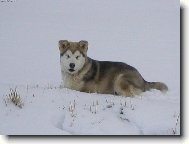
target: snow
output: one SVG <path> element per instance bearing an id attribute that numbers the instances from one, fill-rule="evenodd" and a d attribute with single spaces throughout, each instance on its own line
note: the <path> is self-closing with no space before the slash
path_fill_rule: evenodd
<path id="1" fill-rule="evenodd" d="M 179 125 L 176 126 L 176 121 L 179 114 L 179 102 L 174 100 L 171 96 L 167 95 L 165 96 L 156 90 L 142 94 L 141 96 L 137 96 L 133 98 L 129 97 L 117 96 L 110 95 L 90 94 L 75 91 L 64 88 L 60 89 L 59 87 L 47 86 L 42 87 L 34 86 L 18 86 L 17 90 L 23 98 L 24 105 L 22 109 L 17 107 L 7 99 L 6 95 L 3 96 L 1 107 L 1 119 L 3 123 L 0 124 L 2 134 L 27 134 L 32 135 L 37 134 L 48 134 L 55 135 L 59 134 L 92 135 L 122 135 L 120 134 L 136 135 L 140 134 L 145 135 L 155 135 L 159 134 L 164 135 L 171 135 L 175 127 L 178 135 L 179 131 Z M 9 90 L 8 86 L 4 86 L 5 94 Z M 7 103 L 7 107 L 4 101 L 5 99 Z"/>
<path id="2" fill-rule="evenodd" d="M 180 3 L 176 0 L 159 1 L 143 0 L 138 2 L 128 0 L 110 1 L 108 2 L 104 0 L 99 1 L 93 0 L 89 1 L 85 0 L 71 1 L 66 0 L 62 1 L 40 0 L 16 0 L 13 2 L 3 2 L 0 6 L 1 11 L 0 16 L 1 20 L 0 25 L 0 81 L 0 134 L 9 135 L 15 134 L 48 135 L 116 135 L 180 135 L 180 63 L 179 10 Z M 101 94 L 92 94 L 84 93 L 60 87 L 61 81 L 59 59 L 58 40 L 65 39 L 76 41 L 83 39 L 89 41 L 89 49 L 88 53 L 89 57 L 100 60 L 121 61 L 136 67 L 147 81 L 161 81 L 166 83 L 170 89 L 165 95 L 156 90 L 148 91 L 138 96 L 132 97 L 117 96 Z M 21 98 L 24 105 L 21 109 L 13 104 L 9 99 L 10 88 L 16 89 Z"/>

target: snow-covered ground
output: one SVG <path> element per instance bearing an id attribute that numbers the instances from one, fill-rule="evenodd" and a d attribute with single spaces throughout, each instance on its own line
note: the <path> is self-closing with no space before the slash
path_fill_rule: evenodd
<path id="1" fill-rule="evenodd" d="M 103 0 L 99 1 L 95 0 L 79 0 L 75 1 L 65 0 L 60 1 L 58 0 L 16 0 L 12 2 L 1 2 L 0 7 L 1 11 L 0 16 L 0 110 L 0 134 L 10 135 L 13 134 L 43 134 L 62 135 L 67 134 L 88 135 L 179 135 L 180 133 L 180 57 L 179 24 L 179 0 L 160 0 L 156 1 L 148 0 L 133 1 L 127 0 L 109 1 Z M 60 72 L 58 42 L 61 38 L 76 41 L 83 39 L 89 41 L 89 48 L 88 55 L 94 59 L 103 60 L 120 61 L 125 62 L 137 68 L 147 81 L 160 81 L 164 82 L 168 85 L 169 89 L 168 93 L 163 94 L 156 90 L 153 90 L 134 97 L 128 97 L 108 95 L 84 93 L 63 88 L 60 88 L 61 78 Z M 21 108 L 15 106 L 8 97 L 11 88 L 16 89 L 24 104 Z"/>

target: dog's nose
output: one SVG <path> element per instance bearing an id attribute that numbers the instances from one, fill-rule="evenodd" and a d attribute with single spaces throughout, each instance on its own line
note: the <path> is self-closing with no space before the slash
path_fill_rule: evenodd
<path id="1" fill-rule="evenodd" d="M 71 67 L 72 69 L 76 66 L 75 65 L 74 63 L 70 63 L 69 67 L 70 65 L 70 69 Z"/>

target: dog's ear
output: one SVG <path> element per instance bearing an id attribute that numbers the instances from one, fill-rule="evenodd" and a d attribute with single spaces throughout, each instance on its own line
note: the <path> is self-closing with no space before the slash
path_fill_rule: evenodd
<path id="1" fill-rule="evenodd" d="M 88 49 L 88 41 L 82 40 L 79 42 L 80 49 L 86 53 Z"/>
<path id="2" fill-rule="evenodd" d="M 60 40 L 59 43 L 59 49 L 61 52 L 66 48 L 69 46 L 69 41 L 67 40 Z"/>

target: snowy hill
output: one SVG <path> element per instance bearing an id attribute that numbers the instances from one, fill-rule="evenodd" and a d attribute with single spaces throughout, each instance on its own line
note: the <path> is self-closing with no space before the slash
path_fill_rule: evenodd
<path id="1" fill-rule="evenodd" d="M 54 135 L 59 134 L 74 134 L 78 135 L 82 134 L 89 135 L 117 135 L 127 134 L 130 135 L 166 135 L 179 134 L 180 129 L 179 124 L 180 123 L 179 102 L 171 97 L 171 94 L 163 95 L 157 91 L 147 92 L 139 96 L 133 98 L 127 97 L 109 95 L 91 94 L 87 94 L 63 88 L 49 86 L 45 87 L 33 86 L 18 86 L 17 91 L 22 98 L 24 105 L 21 109 L 17 107 L 9 100 L 7 100 L 7 96 L 3 96 L 1 107 L 1 122 L 5 122 L 0 124 L 2 134 L 27 134 L 31 135 L 38 134 L 50 134 Z M 4 95 L 9 90 L 7 85 L 4 89 Z"/>
<path id="2" fill-rule="evenodd" d="M 89 135 L 180 135 L 180 58 L 179 23 L 179 1 L 175 0 L 160 1 L 142 0 L 138 2 L 126 0 L 110 1 L 103 0 L 99 1 L 94 0 L 90 1 L 84 0 L 72 1 L 30 0 L 16 0 L 12 2 L 1 2 L 0 7 L 1 11 L 0 16 L 1 20 L 0 25 L 0 64 L 1 68 L 0 73 L 0 134 L 32 134 L 39 135 L 43 134 L 62 135 L 66 134 Z M 169 89 L 168 93 L 163 94 L 155 90 L 150 91 L 134 97 L 128 97 L 97 94 L 91 94 L 75 91 L 60 87 L 61 80 L 59 60 L 58 40 L 65 39 L 74 41 L 78 41 L 83 39 L 89 41 L 89 47 L 88 56 L 92 58 L 100 60 L 121 61 L 133 66 L 140 72 L 147 81 L 160 81 L 164 82 L 168 85 Z M 24 105 L 20 108 L 14 105 L 9 99 L 10 89 L 16 89 Z"/>

